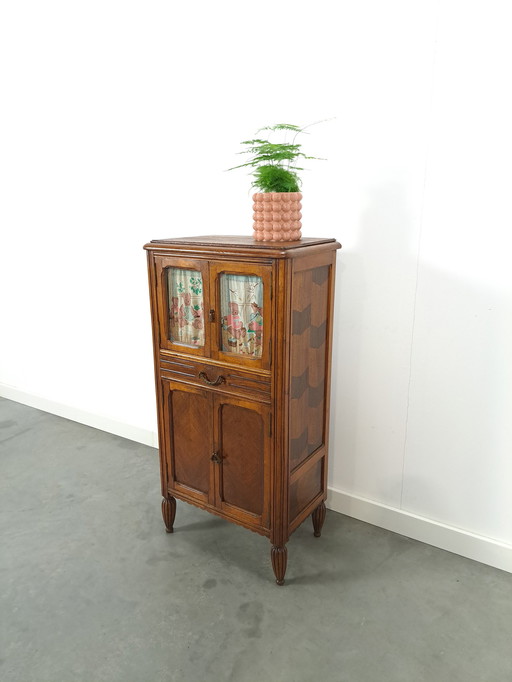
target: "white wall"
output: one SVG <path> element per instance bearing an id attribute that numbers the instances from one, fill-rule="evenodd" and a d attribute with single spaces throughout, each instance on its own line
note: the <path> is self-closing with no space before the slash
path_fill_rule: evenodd
<path id="1" fill-rule="evenodd" d="M 305 150 L 329 161 L 312 163 L 304 179 L 304 235 L 336 236 L 345 246 L 339 258 L 333 391 L 330 507 L 512 571 L 512 444 L 511 279 L 507 248 L 512 216 L 510 200 L 512 144 L 508 65 L 512 62 L 505 2 L 347 0 L 309 5 L 264 0 L 256 6 L 238 2 L 192 3 L 96 1 L 39 3 L 19 0 L 0 9 L 1 118 L 0 390 L 3 395 L 149 443 L 156 428 L 144 243 L 152 238 L 194 234 L 251 233 L 249 182 L 243 171 L 224 173 L 238 158 L 239 143 L 263 125 L 283 121 L 301 124 L 336 117 L 311 129 Z"/>

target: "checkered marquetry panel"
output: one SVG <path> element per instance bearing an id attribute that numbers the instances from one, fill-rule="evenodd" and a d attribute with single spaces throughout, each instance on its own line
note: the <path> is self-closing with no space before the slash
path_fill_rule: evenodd
<path id="1" fill-rule="evenodd" d="M 291 378 L 290 393 L 291 397 L 290 416 L 290 468 L 293 469 L 324 443 L 325 383 L 329 265 L 294 273 L 292 297 Z"/>

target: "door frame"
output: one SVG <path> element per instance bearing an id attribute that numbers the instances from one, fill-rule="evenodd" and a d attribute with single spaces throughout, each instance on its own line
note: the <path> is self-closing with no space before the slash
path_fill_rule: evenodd
<path id="1" fill-rule="evenodd" d="M 209 305 L 210 297 L 210 282 L 208 262 L 194 259 L 170 256 L 161 256 L 155 255 L 155 261 L 159 339 L 159 346 L 163 349 L 205 358 L 210 358 L 210 326 L 207 321 L 208 312 L 204 307 Z M 168 269 L 172 267 L 180 269 L 197 271 L 201 274 L 203 290 L 203 326 L 205 339 L 204 346 L 198 347 L 178 343 L 171 341 L 169 306 Z"/>
<path id="2" fill-rule="evenodd" d="M 215 306 L 215 319 L 210 336 L 211 344 L 211 357 L 228 364 L 257 369 L 269 369 L 271 365 L 271 342 L 273 330 L 272 289 L 272 279 L 273 269 L 271 265 L 265 265 L 254 263 L 213 260 L 210 263 L 210 299 Z M 263 283 L 263 310 L 265 315 L 263 333 L 263 346 L 261 358 L 256 359 L 251 357 L 223 351 L 221 339 L 222 331 L 220 279 L 221 274 L 248 275 L 260 277 Z"/>

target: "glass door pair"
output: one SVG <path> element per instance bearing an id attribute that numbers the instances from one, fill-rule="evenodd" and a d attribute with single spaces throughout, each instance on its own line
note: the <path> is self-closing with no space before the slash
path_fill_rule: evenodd
<path id="1" fill-rule="evenodd" d="M 160 347 L 182 353 L 231 362 L 257 368 L 268 368 L 270 364 L 271 312 L 271 267 L 257 264 L 211 261 L 196 261 L 192 259 L 161 257 L 157 259 L 157 279 L 159 286 Z"/>

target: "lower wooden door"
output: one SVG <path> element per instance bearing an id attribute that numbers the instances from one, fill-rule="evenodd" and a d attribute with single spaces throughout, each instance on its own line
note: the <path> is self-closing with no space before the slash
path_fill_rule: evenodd
<path id="1" fill-rule="evenodd" d="M 206 505 L 215 503 L 214 474 L 211 459 L 213 447 L 212 397 L 208 392 L 190 385 L 163 380 L 164 424 L 166 439 L 165 447 L 161 450 L 166 468 L 167 483 L 170 491 L 179 493 L 193 501 Z"/>
<path id="2" fill-rule="evenodd" d="M 268 406 L 254 401 L 235 398 L 219 394 L 214 396 L 214 435 L 219 461 L 216 468 L 215 476 L 216 506 L 226 514 L 247 525 L 265 529 L 269 529 L 270 505 L 270 412 Z"/>

